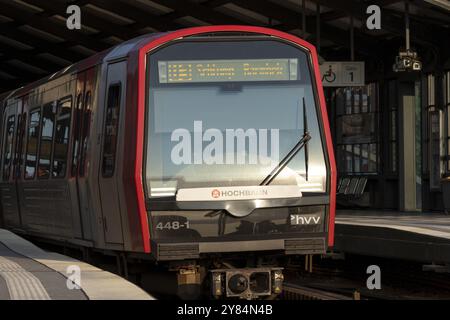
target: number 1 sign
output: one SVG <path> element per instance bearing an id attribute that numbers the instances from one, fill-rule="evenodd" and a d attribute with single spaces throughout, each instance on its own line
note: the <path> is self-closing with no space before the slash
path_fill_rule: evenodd
<path id="1" fill-rule="evenodd" d="M 323 87 L 335 87 L 358 86 L 363 86 L 365 81 L 364 74 L 364 62 L 342 61 L 325 61 L 320 67 L 322 79 Z"/>

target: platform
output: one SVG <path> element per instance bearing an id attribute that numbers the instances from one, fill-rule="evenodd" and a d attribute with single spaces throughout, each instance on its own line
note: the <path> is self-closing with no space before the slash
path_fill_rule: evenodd
<path id="1" fill-rule="evenodd" d="M 450 264 L 450 215 L 434 213 L 412 213 L 366 210 L 338 210 L 336 216 L 335 249 L 342 252 L 372 256 L 403 259 L 431 263 Z"/>
<path id="2" fill-rule="evenodd" d="M 0 229 L 0 300 L 153 300 L 150 295 L 132 283 L 116 275 L 75 259 L 56 253 L 45 251 L 26 240 L 5 229 Z M 67 283 L 73 272 L 71 266 L 80 267 L 80 289 L 69 289 Z"/>

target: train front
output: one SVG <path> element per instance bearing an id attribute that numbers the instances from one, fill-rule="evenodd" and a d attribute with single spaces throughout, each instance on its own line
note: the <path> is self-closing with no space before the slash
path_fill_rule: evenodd
<path id="1" fill-rule="evenodd" d="M 329 232 L 333 207 L 331 168 L 333 159 L 331 152 L 325 106 L 320 104 L 319 91 L 315 77 L 312 53 L 301 43 L 276 35 L 253 32 L 218 32 L 179 37 L 147 53 L 146 88 L 146 123 L 144 168 L 146 193 L 152 251 L 158 261 L 170 261 L 171 268 L 178 271 L 179 285 L 198 285 L 206 278 L 213 295 L 250 298 L 280 293 L 283 278 L 280 260 L 287 255 L 322 254 L 332 242 Z"/>

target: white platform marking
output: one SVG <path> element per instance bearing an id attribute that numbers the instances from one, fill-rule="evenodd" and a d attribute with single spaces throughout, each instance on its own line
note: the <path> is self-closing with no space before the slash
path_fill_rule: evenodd
<path id="1" fill-rule="evenodd" d="M 0 256 L 0 276 L 5 279 L 11 300 L 51 300 L 51 299 L 44 287 L 38 278 L 15 262 L 4 257 Z"/>

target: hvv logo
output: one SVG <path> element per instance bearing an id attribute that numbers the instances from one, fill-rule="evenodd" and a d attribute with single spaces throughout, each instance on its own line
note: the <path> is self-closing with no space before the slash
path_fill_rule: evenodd
<path id="1" fill-rule="evenodd" d="M 291 224 L 296 225 L 318 225 L 320 222 L 321 217 L 320 216 L 302 215 L 296 214 L 292 214 L 291 217 Z"/>
<path id="2" fill-rule="evenodd" d="M 193 128 L 193 135 L 188 129 L 180 128 L 173 131 L 171 137 L 171 142 L 179 142 L 172 148 L 171 155 L 171 160 L 175 165 L 188 164 L 253 164 L 270 165 L 277 164 L 279 160 L 279 129 L 256 129 L 250 128 L 246 130 L 242 129 L 225 129 L 225 136 L 222 129 L 210 128 L 204 131 L 202 121 L 194 121 Z M 269 140 L 270 142 L 270 156 L 269 153 Z"/>

